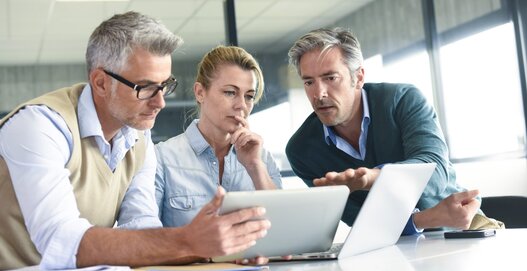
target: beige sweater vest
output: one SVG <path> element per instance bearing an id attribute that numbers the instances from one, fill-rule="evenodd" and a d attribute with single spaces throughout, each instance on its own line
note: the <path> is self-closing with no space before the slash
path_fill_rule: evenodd
<path id="1" fill-rule="evenodd" d="M 93 137 L 81 139 L 77 119 L 77 105 L 80 94 L 85 85 L 78 84 L 71 87 L 61 89 L 41 96 L 19 106 L 4 118 L 0 120 L 0 128 L 12 116 L 27 105 L 45 105 L 57 112 L 63 117 L 73 137 L 73 149 L 70 161 L 65 165 L 70 172 L 70 181 L 75 195 L 80 217 L 85 218 L 93 225 L 107 227 L 112 227 L 117 219 L 123 198 L 133 177 L 142 166 L 145 158 L 145 141 L 143 133 L 139 132 L 139 139 L 136 143 L 127 153 L 113 173 L 101 155 Z M 33 244 L 26 228 L 5 161 L 0 156 L 0 270 L 9 269 L 38 264 L 42 257 Z"/>

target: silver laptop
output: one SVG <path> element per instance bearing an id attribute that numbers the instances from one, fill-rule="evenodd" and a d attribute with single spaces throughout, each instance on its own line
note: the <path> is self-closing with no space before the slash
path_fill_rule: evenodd
<path id="1" fill-rule="evenodd" d="M 433 172 L 436 167 L 436 163 L 422 163 L 418 164 L 388 164 L 383 167 L 379 176 L 370 190 L 344 243 L 334 244 L 329 251 L 317 253 L 307 253 L 293 256 L 293 260 L 310 259 L 332 259 L 337 258 L 341 259 L 362 253 L 389 246 L 396 243 Z"/>
<path id="2" fill-rule="evenodd" d="M 216 262 L 227 261 L 242 258 L 251 258 L 262 255 L 269 256 L 277 256 L 319 251 L 330 249 L 349 194 L 348 186 L 329 186 L 322 187 L 297 189 L 230 192 L 225 195 L 220 212 L 222 214 L 249 207 L 262 206 L 266 208 L 265 218 L 271 222 L 271 227 L 264 238 L 257 240 L 256 245 L 241 253 L 212 259 Z"/>

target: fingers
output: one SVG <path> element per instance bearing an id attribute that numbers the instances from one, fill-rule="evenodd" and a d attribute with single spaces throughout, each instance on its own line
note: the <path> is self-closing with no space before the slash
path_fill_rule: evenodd
<path id="1" fill-rule="evenodd" d="M 269 259 L 265 257 L 259 256 L 251 259 L 238 259 L 234 262 L 237 264 L 246 265 L 248 264 L 253 265 L 260 265 L 267 264 L 269 261 Z"/>
<path id="2" fill-rule="evenodd" d="M 236 145 L 237 148 L 240 148 L 244 146 L 249 142 L 254 142 L 258 144 L 262 145 L 263 141 L 261 137 L 250 130 L 248 120 L 240 116 L 234 116 L 235 120 L 236 120 L 240 123 L 240 128 L 235 131 L 231 134 L 231 138 L 230 143 Z"/>
<path id="3" fill-rule="evenodd" d="M 261 220 L 257 221 L 248 221 L 244 223 L 239 224 L 232 227 L 229 234 L 224 236 L 223 240 L 224 240 L 223 250 L 222 250 L 224 254 L 231 254 L 239 252 L 247 249 L 252 246 L 256 245 L 256 240 L 263 238 L 267 235 L 267 230 L 270 226 L 270 222 L 266 220 Z"/>
<path id="4" fill-rule="evenodd" d="M 313 182 L 315 186 L 321 186 L 338 185 L 343 184 L 347 185 L 348 184 L 348 180 L 352 179 L 354 175 L 354 173 L 352 169 L 348 169 L 348 170 L 338 173 L 333 171 L 331 172 L 326 173 L 325 177 L 314 179 Z"/>
<path id="5" fill-rule="evenodd" d="M 325 177 L 324 177 L 313 179 L 313 184 L 316 186 L 324 186 L 333 185 L 333 182 L 330 180 L 334 179 L 333 175 L 338 173 L 334 172 L 328 172 Z M 329 179 L 328 177 L 329 175 Z"/>
<path id="6" fill-rule="evenodd" d="M 246 131 L 249 131 L 249 125 L 246 119 L 240 116 L 234 116 L 234 119 L 239 122 L 239 127 L 236 131 L 231 134 L 231 144 L 233 144 L 237 141 L 239 136 Z"/>
<path id="7" fill-rule="evenodd" d="M 220 209 L 226 192 L 223 188 L 224 187 L 219 186 L 216 193 L 214 197 L 210 202 L 205 205 L 199 213 L 210 215 L 211 214 L 217 214 L 218 210 Z"/>
<path id="8" fill-rule="evenodd" d="M 267 230 L 271 227 L 270 221 L 266 220 L 252 220 L 254 221 L 249 221 L 235 225 L 234 225 L 233 229 L 236 235 L 237 233 L 237 239 L 240 238 L 242 242 L 244 238 L 249 238 L 245 241 L 249 241 L 255 239 L 263 238 L 267 234 Z"/>
<path id="9" fill-rule="evenodd" d="M 254 208 L 249 208 L 243 209 L 224 215 L 223 216 L 229 224 L 236 224 L 244 222 L 253 219 L 258 219 L 263 217 L 263 216 L 266 212 L 265 208 L 261 207 L 252 207 Z"/>
<path id="10" fill-rule="evenodd" d="M 249 130 L 245 128 L 242 128 L 235 131 L 235 132 L 231 134 L 230 143 L 234 145 L 235 145 L 236 149 L 238 149 L 243 147 L 250 142 L 254 144 L 262 145 L 263 144 L 263 140 L 262 139 L 258 134 L 254 133 Z"/>
<path id="11" fill-rule="evenodd" d="M 474 190 L 470 190 L 458 193 L 461 195 L 466 198 L 474 198 L 479 195 L 479 190 L 475 189 Z"/>
<path id="12" fill-rule="evenodd" d="M 269 261 L 269 259 L 265 257 L 259 256 L 257 257 L 249 260 L 249 262 L 250 264 L 259 265 L 267 264 Z"/>
<path id="13" fill-rule="evenodd" d="M 368 170 L 367 168 L 360 168 L 356 170 L 349 168 L 344 171 L 339 173 L 333 172 L 328 172 L 325 177 L 333 183 L 336 184 L 347 184 L 355 180 L 357 180 L 363 177 L 367 174 Z"/>
<path id="14" fill-rule="evenodd" d="M 359 176 L 363 176 L 367 174 L 369 170 L 368 168 L 364 167 L 359 167 L 361 168 L 357 168 L 355 171 L 355 174 Z"/>
<path id="15" fill-rule="evenodd" d="M 479 194 L 479 190 L 475 189 L 476 190 L 471 190 L 463 192 L 466 194 L 466 198 L 465 199 L 470 201 L 471 200 L 478 201 L 476 200 L 475 200 L 475 196 L 476 198 Z M 465 202 L 464 200 L 463 202 Z"/>
<path id="16" fill-rule="evenodd" d="M 329 181 L 333 181 L 338 178 L 338 177 L 340 173 L 338 173 L 333 171 L 331 172 L 326 173 L 325 178 Z"/>
<path id="17" fill-rule="evenodd" d="M 249 124 L 246 118 L 245 118 L 241 116 L 234 116 L 234 119 L 238 121 L 241 126 L 246 128 L 249 129 Z"/>
<path id="18" fill-rule="evenodd" d="M 451 196 L 456 203 L 462 203 L 463 205 L 468 203 L 475 199 L 475 197 L 479 195 L 479 190 L 475 189 L 476 190 L 472 190 L 461 192 L 455 193 L 451 195 Z"/>
<path id="19" fill-rule="evenodd" d="M 450 200 L 449 207 L 452 226 L 457 228 L 464 229 L 468 229 L 471 223 L 474 216 L 477 212 L 480 206 L 480 202 L 475 198 L 480 192 L 477 190 L 471 190 L 452 194 L 447 200 Z"/>
<path id="20" fill-rule="evenodd" d="M 293 258 L 293 256 L 292 255 L 289 255 L 285 256 L 280 257 L 284 260 L 292 260 Z"/>
<path id="21" fill-rule="evenodd" d="M 318 179 L 313 179 L 313 185 L 316 186 L 325 186 L 327 185 L 325 179 L 326 178 L 316 178 Z"/>
<path id="22" fill-rule="evenodd" d="M 328 172 L 324 177 L 315 179 L 314 178 L 313 182 L 315 186 L 338 185 L 347 185 L 351 192 L 358 190 L 367 188 L 368 183 L 367 176 L 369 169 L 367 168 L 360 168 L 356 170 L 349 168 L 342 172 Z"/>
<path id="23" fill-rule="evenodd" d="M 261 137 L 258 135 L 247 130 L 245 130 L 239 134 L 236 139 L 233 143 L 237 149 L 239 149 L 245 146 L 250 143 L 250 144 L 257 145 L 263 145 L 263 141 Z"/>

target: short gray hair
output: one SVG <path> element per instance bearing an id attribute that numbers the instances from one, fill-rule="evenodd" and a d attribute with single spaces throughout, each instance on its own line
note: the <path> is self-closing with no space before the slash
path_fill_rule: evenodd
<path id="1" fill-rule="evenodd" d="M 350 30 L 349 30 L 338 27 L 331 29 L 324 28 L 313 30 L 298 39 L 290 49 L 288 53 L 290 65 L 294 66 L 298 74 L 300 75 L 300 70 L 299 65 L 301 57 L 308 52 L 316 49 L 320 49 L 322 53 L 336 47 L 340 49 L 344 59 L 344 63 L 349 69 L 352 74 L 363 64 L 363 58 L 359 41 Z"/>
<path id="2" fill-rule="evenodd" d="M 131 11 L 122 14 L 118 14 L 101 23 L 94 31 L 89 39 L 86 54 L 86 61 L 88 73 L 95 69 L 102 67 L 118 73 L 125 65 L 131 52 L 137 48 L 142 48 L 152 54 L 159 56 L 171 55 L 183 42 L 181 38 L 173 33 L 157 20 L 146 16 L 136 12 Z"/>

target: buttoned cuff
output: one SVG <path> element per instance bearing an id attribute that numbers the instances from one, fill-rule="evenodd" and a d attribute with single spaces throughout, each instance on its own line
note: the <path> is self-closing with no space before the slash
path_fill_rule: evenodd
<path id="1" fill-rule="evenodd" d="M 403 230 L 402 235 L 412 235 L 420 233 L 422 233 L 424 229 L 418 229 L 415 224 L 413 218 L 414 214 L 419 212 L 421 211 L 417 208 L 415 208 L 412 213 Z"/>

